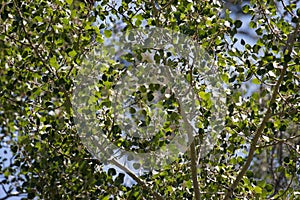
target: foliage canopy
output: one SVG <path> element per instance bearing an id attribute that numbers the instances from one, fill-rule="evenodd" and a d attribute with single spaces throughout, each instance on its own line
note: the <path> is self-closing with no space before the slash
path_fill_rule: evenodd
<path id="1" fill-rule="evenodd" d="M 10 148 L 13 156 L 9 161 L 2 153 L 0 159 L 0 180 L 4 194 L 0 198 L 7 199 L 12 196 L 47 199 L 193 199 L 295 199 L 300 198 L 300 137 L 299 130 L 300 98 L 299 94 L 300 70 L 300 15 L 299 2 L 287 0 L 273 1 L 266 0 L 238 2 L 176 0 L 142 1 L 144 0 L 101 1 L 97 2 L 72 0 L 63 1 L 59 0 L 3 0 L 0 5 L 0 148 Z M 175 162 L 162 168 L 158 171 L 150 171 L 139 177 L 130 171 L 126 171 L 116 160 L 112 161 L 113 167 L 103 170 L 107 164 L 95 159 L 82 144 L 74 126 L 74 114 L 72 108 L 72 93 L 75 87 L 74 83 L 84 57 L 96 44 L 100 44 L 111 37 L 116 28 L 123 31 L 146 26 L 164 28 L 182 33 L 188 36 L 211 55 L 224 84 L 228 86 L 226 118 L 224 128 L 216 134 L 217 142 L 209 153 L 203 157 L 200 152 L 201 141 L 210 134 L 205 130 L 210 126 L 211 108 L 205 88 L 193 87 L 194 91 L 203 101 L 199 108 L 202 114 L 197 134 L 187 153 L 179 156 Z M 160 140 L 165 134 L 158 135 L 154 143 L 145 142 L 137 144 L 133 139 L 127 140 L 122 139 L 119 127 L 111 124 L 109 119 L 101 119 L 108 138 L 123 148 L 138 146 L 141 151 L 151 144 L 150 149 L 165 145 Z M 112 89 L 116 79 L 124 67 L 119 61 L 112 61 L 99 82 L 99 88 Z M 153 86 L 150 91 L 140 88 L 146 101 L 151 101 L 153 92 L 160 87 Z M 182 74 L 194 86 L 197 82 L 196 76 Z M 177 121 L 180 113 L 176 111 L 170 113 L 170 119 Z M 125 184 L 126 176 L 130 176 L 136 183 L 132 185 Z M 163 104 L 167 108 L 174 107 L 174 100 L 170 96 L 169 103 Z M 135 52 L 139 61 L 143 62 L 141 52 Z M 164 60 L 163 55 L 157 54 L 155 61 Z M 177 62 L 165 62 L 166 66 L 172 67 Z M 123 57 L 128 63 L 133 62 L 132 57 Z M 104 106 L 112 106 L 108 100 Z M 104 92 L 99 92 L 100 97 L 105 96 Z M 134 168 L 139 169 L 138 163 Z M 248 91 L 257 88 L 252 92 Z"/>

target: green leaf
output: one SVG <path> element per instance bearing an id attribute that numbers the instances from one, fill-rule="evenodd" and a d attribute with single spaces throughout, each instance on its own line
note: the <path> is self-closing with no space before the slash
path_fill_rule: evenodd
<path id="1" fill-rule="evenodd" d="M 270 184 L 266 184 L 265 187 L 266 191 L 268 192 L 272 192 L 273 188 L 274 187 Z"/>
<path id="2" fill-rule="evenodd" d="M 235 22 L 235 26 L 236 28 L 240 28 L 242 25 L 242 21 L 240 20 L 236 20 Z"/>
<path id="3" fill-rule="evenodd" d="M 8 177 L 10 174 L 11 173 L 7 170 L 6 170 L 3 175 L 6 177 Z"/>
<path id="4" fill-rule="evenodd" d="M 255 193 L 260 194 L 262 193 L 262 188 L 258 186 L 255 186 L 254 189 Z"/>
<path id="5" fill-rule="evenodd" d="M 135 22 L 135 24 L 138 28 L 142 23 L 143 22 L 139 19 L 138 18 Z"/>
<path id="6" fill-rule="evenodd" d="M 245 5 L 245 7 L 244 5 L 242 9 L 245 14 L 247 14 L 249 11 L 250 6 L 249 5 Z"/>
<path id="7" fill-rule="evenodd" d="M 39 22 L 42 22 L 43 20 L 40 16 L 35 16 L 37 17 L 33 18 Z"/>
<path id="8" fill-rule="evenodd" d="M 199 92 L 199 95 L 201 98 L 202 99 L 205 101 L 209 100 L 210 98 L 210 93 L 202 92 L 203 91 Z"/>
<path id="9" fill-rule="evenodd" d="M 116 175 L 116 169 L 112 168 L 110 168 L 108 169 L 108 173 L 111 177 L 112 176 Z"/>
<path id="10" fill-rule="evenodd" d="M 73 2 L 73 0 L 66 0 L 66 1 L 70 6 Z"/>
<path id="11" fill-rule="evenodd" d="M 110 30 L 104 30 L 104 33 L 105 37 L 110 38 L 112 34 L 112 31 Z"/>
<path id="12" fill-rule="evenodd" d="M 77 54 L 78 53 L 74 50 L 71 51 L 67 54 L 71 57 L 75 57 Z"/>
<path id="13" fill-rule="evenodd" d="M 56 56 L 54 56 L 50 58 L 50 65 L 55 68 L 57 69 L 59 66 L 57 62 Z"/>
<path id="14" fill-rule="evenodd" d="M 253 84 L 257 84 L 257 85 L 261 84 L 260 80 L 256 78 L 253 78 L 252 81 Z"/>
<path id="15" fill-rule="evenodd" d="M 256 28 L 257 27 L 257 23 L 253 21 L 250 21 L 249 23 L 249 27 L 252 28 Z"/>
<path id="16" fill-rule="evenodd" d="M 133 168 L 137 170 L 138 169 L 140 168 L 140 164 L 138 163 L 133 163 Z"/>
<path id="17" fill-rule="evenodd" d="M 229 83 L 229 78 L 228 74 L 225 74 L 225 73 L 221 75 L 222 80 L 226 83 Z"/>
<path id="18" fill-rule="evenodd" d="M 110 199 L 110 195 L 107 195 L 101 198 L 103 200 L 109 200 Z"/>

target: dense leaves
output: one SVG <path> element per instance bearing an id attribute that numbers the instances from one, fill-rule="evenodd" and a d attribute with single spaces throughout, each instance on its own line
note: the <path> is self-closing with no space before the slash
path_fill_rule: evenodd
<path id="1" fill-rule="evenodd" d="M 193 1 L 189 0 L 129 1 L 125 0 L 116 2 L 103 0 L 98 2 L 73 0 L 62 1 L 36 0 L 27 1 L 5 0 L 0 3 L 0 177 L 1 184 L 0 198 L 6 199 L 12 196 L 46 199 L 230 199 L 244 198 L 249 199 L 298 199 L 300 195 L 300 135 L 299 131 L 300 91 L 300 52 L 299 48 L 300 40 L 300 6 L 298 1 L 248 1 L 240 3 L 233 1 Z M 132 169 L 126 169 L 115 160 L 110 163 L 103 163 L 95 158 L 82 143 L 75 127 L 72 106 L 72 95 L 75 85 L 75 81 L 86 55 L 97 45 L 112 37 L 116 31 L 124 31 L 143 27 L 161 27 L 185 34 L 209 53 L 215 66 L 215 72 L 222 80 L 221 87 L 226 88 L 226 104 L 224 126 L 217 134 L 209 132 L 213 115 L 211 95 L 195 70 L 182 70 L 182 76 L 191 86 L 198 98 L 199 118 L 195 139 L 190 148 L 184 155 L 178 155 L 176 161 L 157 170 L 142 169 L 139 163 L 133 163 Z M 100 119 L 104 133 L 110 141 L 121 148 L 138 152 L 145 152 L 165 146 L 177 133 L 172 124 L 178 124 L 182 118 L 179 103 L 171 92 L 163 100 L 155 102 L 156 93 L 166 94 L 169 90 L 155 82 L 149 87 L 140 87 L 132 95 L 138 102 L 140 107 L 131 106 L 127 109 L 137 125 L 148 127 L 151 120 L 151 113 L 145 105 L 161 105 L 160 109 L 168 110 L 165 124 L 150 140 L 137 140 L 133 137 L 123 138 L 120 127 L 112 123 L 110 111 Z M 108 60 L 97 85 L 98 91 L 90 102 L 96 103 L 98 97 L 103 99 L 99 107 L 113 109 L 109 96 L 120 76 L 137 62 L 163 64 L 171 68 L 187 62 L 183 60 L 172 60 L 171 52 L 153 51 L 153 60 L 142 57 L 148 49 L 144 49 L 124 55 L 121 60 Z M 208 154 L 201 154 L 203 140 L 213 136 L 216 141 Z"/>

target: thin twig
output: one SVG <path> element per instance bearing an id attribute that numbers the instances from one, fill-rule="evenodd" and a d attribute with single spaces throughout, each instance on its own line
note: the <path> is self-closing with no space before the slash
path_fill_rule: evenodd
<path id="1" fill-rule="evenodd" d="M 133 28 L 135 28 L 137 27 L 133 24 L 131 19 L 126 16 L 125 15 L 125 14 L 120 12 L 113 6 L 109 4 L 107 4 L 108 7 L 121 15 Z"/>
<path id="2" fill-rule="evenodd" d="M 293 181 L 295 175 L 293 174 L 290 181 L 288 186 L 287 187 L 284 191 L 284 192 L 280 194 L 280 195 L 275 198 L 274 197 L 269 199 L 272 199 L 270 200 L 276 199 L 280 199 L 280 197 L 282 197 L 285 193 L 286 195 L 286 193 L 290 187 Z"/>
<path id="3" fill-rule="evenodd" d="M 264 19 L 271 31 L 277 39 L 281 42 L 283 42 L 283 41 L 279 36 L 278 32 L 274 30 L 274 29 L 270 22 L 269 21 L 265 12 L 265 9 L 262 5 L 260 1 L 258 1 L 259 5 L 261 9 L 260 9 L 263 15 Z M 271 19 L 270 20 L 271 22 Z"/>
<path id="4" fill-rule="evenodd" d="M 170 1 L 161 8 L 160 7 L 160 11 L 165 9 L 169 6 L 175 1 L 173 0 Z"/>
<path id="5" fill-rule="evenodd" d="M 280 1 L 282 4 L 284 8 L 292 17 L 296 17 L 294 13 L 290 11 L 289 7 L 288 9 L 284 2 L 285 1 L 281 0 Z"/>
<path id="6" fill-rule="evenodd" d="M 18 197 L 22 195 L 25 195 L 27 193 L 15 193 L 11 194 L 13 193 L 8 193 L 7 190 L 6 190 L 4 185 L 2 183 L 1 185 L 2 189 L 6 195 L 4 197 L 0 198 L 0 200 L 6 200 L 10 198 L 11 197 L 17 197 L 18 195 Z"/>
<path id="7" fill-rule="evenodd" d="M 21 26 L 24 32 L 25 37 L 28 41 L 31 47 L 34 51 L 36 55 L 47 69 L 48 71 L 53 73 L 53 72 L 51 68 L 41 56 L 39 52 L 39 51 L 36 46 L 35 47 L 31 40 L 28 36 L 29 35 L 25 27 L 23 20 L 25 20 L 25 19 L 22 14 L 22 13 L 17 5 L 15 1 L 14 0 L 14 5 L 17 11 L 19 16 L 21 19 Z M 54 73 L 57 77 L 57 75 L 55 71 L 54 69 Z"/>
<path id="8" fill-rule="evenodd" d="M 270 138 L 274 140 L 277 142 L 270 143 L 260 146 L 256 146 L 257 149 L 260 149 L 268 147 L 274 146 L 281 143 L 285 143 L 285 145 L 287 141 L 288 143 L 288 141 L 296 139 L 300 137 L 300 135 L 298 135 L 288 138 L 284 139 L 272 138 Z"/>

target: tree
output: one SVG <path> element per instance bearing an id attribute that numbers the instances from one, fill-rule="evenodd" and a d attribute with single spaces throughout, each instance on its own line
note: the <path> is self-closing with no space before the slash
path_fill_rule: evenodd
<path id="1" fill-rule="evenodd" d="M 0 160 L 1 183 L 4 194 L 1 199 L 27 194 L 28 199 L 38 198 L 45 199 L 71 199 L 75 198 L 98 199 L 234 199 L 242 198 L 253 199 L 299 199 L 300 169 L 299 98 L 300 64 L 299 66 L 300 12 L 298 1 L 254 1 L 238 2 L 228 1 L 225 5 L 220 1 L 205 1 L 199 2 L 186 0 L 156 1 L 101 1 L 94 4 L 89 1 L 67 0 L 66 2 L 57 0 L 25 1 L 7 0 L 1 2 L 0 29 L 0 96 L 1 148 L 8 147 L 13 155 L 7 167 L 7 157 L 1 155 Z M 212 121 L 213 113 L 209 95 L 206 87 L 192 70 L 182 71 L 182 79 L 186 80 L 198 98 L 199 122 L 194 139 L 186 153 L 178 155 L 174 162 L 163 166 L 158 170 L 145 170 L 140 177 L 133 171 L 142 168 L 136 163 L 132 170 L 123 166 L 115 159 L 110 160 L 113 166 L 106 170 L 108 163 L 95 158 L 77 134 L 72 94 L 76 88 L 76 81 L 87 55 L 98 45 L 113 37 L 115 32 L 125 33 L 142 27 L 159 27 L 183 34 L 207 51 L 212 57 L 216 67 L 216 72 L 222 78 L 222 86 L 226 87 L 226 103 L 224 127 L 213 135 L 208 131 Z M 137 152 L 161 148 L 168 144 L 169 135 L 176 135 L 176 129 L 166 125 L 150 140 L 137 141 L 132 137 L 124 139 L 119 125 L 113 123 L 109 112 L 99 121 L 104 124 L 101 128 L 109 141 L 121 148 Z M 98 98 L 104 98 L 108 91 L 113 91 L 118 79 L 125 71 L 132 70 L 135 62 L 147 63 L 143 56 L 147 49 L 127 53 L 120 59 L 110 60 L 99 80 L 98 86 L 99 92 L 93 103 L 97 103 Z M 163 101 L 162 108 L 172 110 L 165 115 L 169 121 L 175 124 L 185 120 L 179 101 L 169 92 L 168 98 Z M 162 93 L 168 91 L 157 85 L 142 88 L 131 95 L 143 103 L 150 103 L 158 90 Z M 154 62 L 162 63 L 171 68 L 187 62 L 183 59 L 170 61 L 161 51 L 154 49 Z M 215 144 L 208 154 L 201 154 L 203 141 L 212 135 L 216 137 Z M 236 7 L 239 14 L 250 18 L 249 24 L 242 18 L 235 19 L 229 8 Z M 135 120 L 147 127 L 148 112 L 142 112 Z M 241 37 L 242 30 L 256 32 L 252 40 Z M 100 105 L 112 109 L 112 103 L 109 98 Z M 127 176 L 134 180 L 135 184 L 126 184 L 125 180 Z M 253 92 L 248 92 L 256 85 L 258 89 Z M 132 114 L 139 112 L 132 107 Z M 196 87 L 197 83 L 204 87 Z"/>

